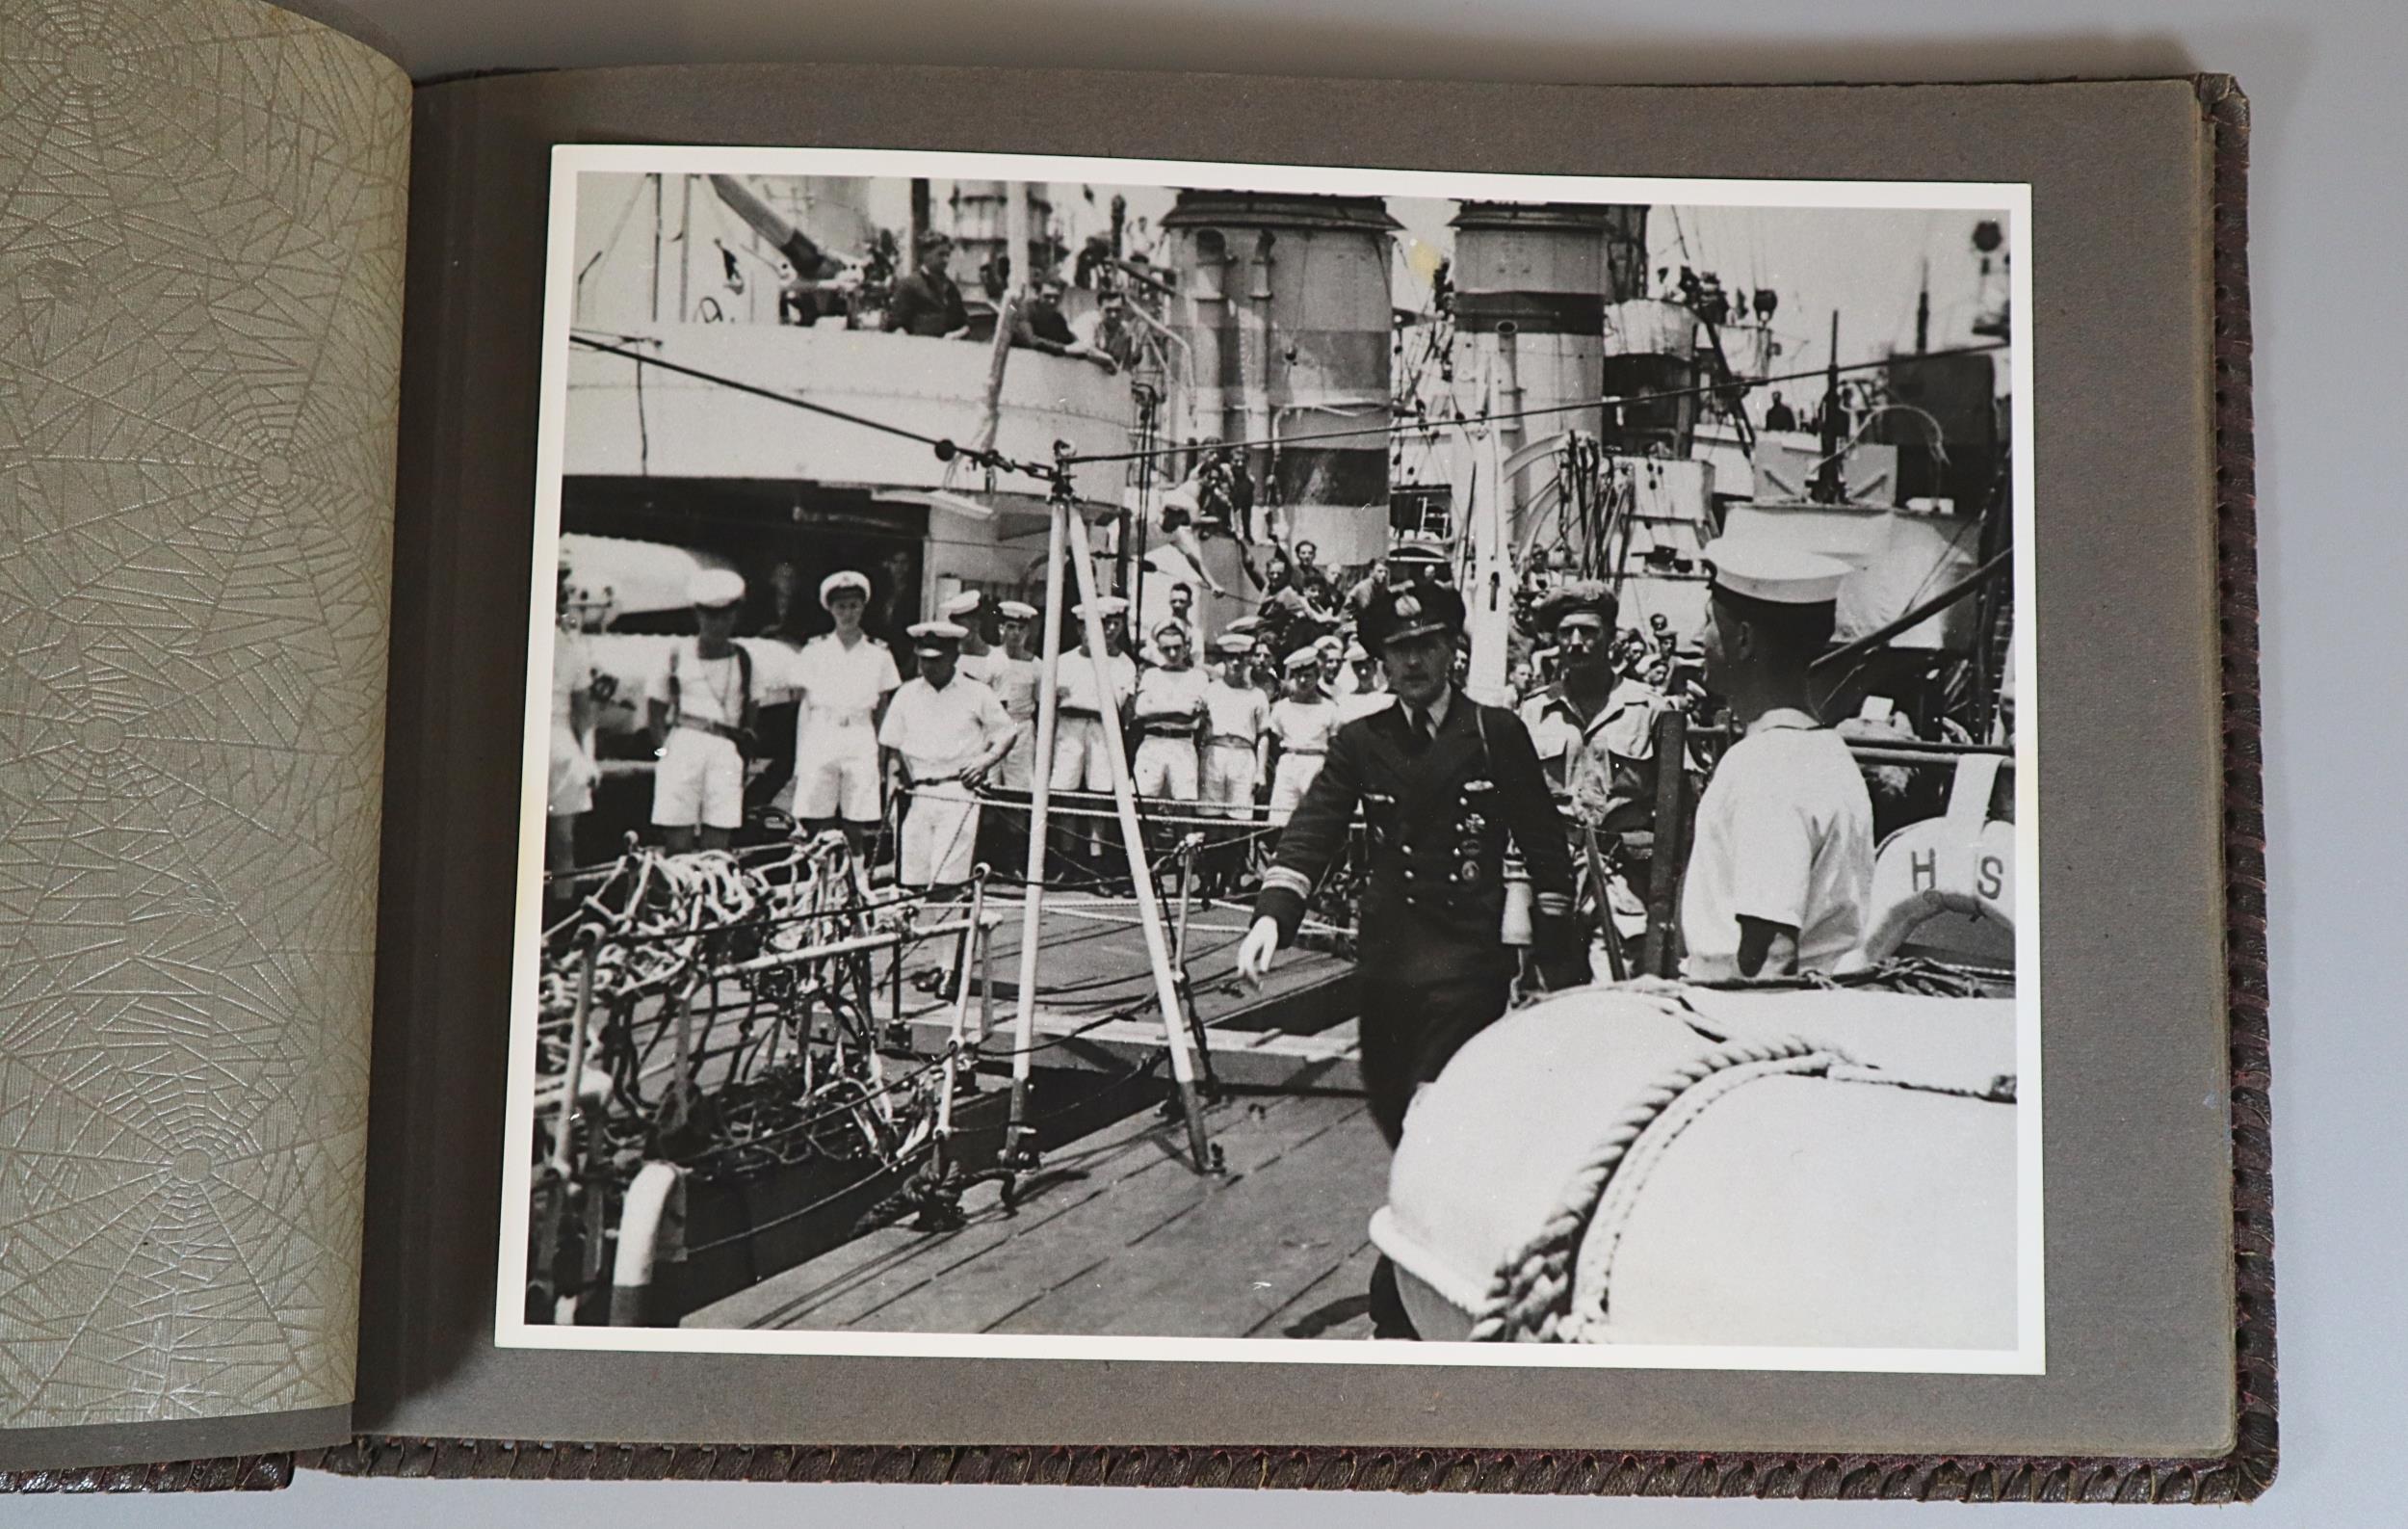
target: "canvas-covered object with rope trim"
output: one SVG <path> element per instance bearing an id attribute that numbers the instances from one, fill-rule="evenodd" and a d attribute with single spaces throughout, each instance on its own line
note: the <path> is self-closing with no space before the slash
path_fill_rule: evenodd
<path id="1" fill-rule="evenodd" d="M 1683 989 L 1679 995 L 1600 987 L 1566 993 L 1510 1015 L 1467 1044 L 1414 1102 L 1372 1237 L 1397 1264 L 1407 1307 L 1424 1339 L 2005 1351 L 2018 1346 L 2014 1000 L 1849 989 Z"/>

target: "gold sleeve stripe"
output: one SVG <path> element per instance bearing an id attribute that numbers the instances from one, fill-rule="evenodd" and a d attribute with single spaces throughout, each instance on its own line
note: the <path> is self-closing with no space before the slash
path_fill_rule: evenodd
<path id="1" fill-rule="evenodd" d="M 1312 888 L 1311 881 L 1299 872 L 1285 867 L 1273 867 L 1265 874 L 1263 883 L 1265 890 L 1276 889 L 1289 891 L 1301 898 L 1309 898 Z"/>

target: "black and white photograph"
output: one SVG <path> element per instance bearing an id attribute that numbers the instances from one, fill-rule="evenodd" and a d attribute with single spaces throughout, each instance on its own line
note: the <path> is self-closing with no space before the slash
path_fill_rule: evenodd
<path id="1" fill-rule="evenodd" d="M 584 146 L 555 149 L 533 569 L 498 1342 L 530 1347 L 1265 1361 L 2043 1373 L 2028 188 L 2008 184 L 1622 179 L 859 150 Z"/>

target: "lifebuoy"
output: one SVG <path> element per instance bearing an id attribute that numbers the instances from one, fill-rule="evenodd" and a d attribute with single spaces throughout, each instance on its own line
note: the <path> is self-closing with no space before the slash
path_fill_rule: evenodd
<path id="1" fill-rule="evenodd" d="M 657 1322 L 651 1289 L 656 1264 L 682 1260 L 687 1186 L 684 1172 L 673 1164 L 651 1160 L 641 1168 L 623 1197 L 613 1277 L 609 1321 L 614 1326 L 646 1326 Z"/>
<path id="2" fill-rule="evenodd" d="M 1946 814 L 1910 825 L 1891 835 L 1876 852 L 1867 931 L 1847 968 L 1872 964 L 1893 957 L 1929 919 L 1946 914 L 1964 915 L 1996 925 L 2012 948 L 2015 905 L 2015 831 L 2011 823 L 1985 820 L 2002 757 L 1973 755 L 1960 759 Z"/>

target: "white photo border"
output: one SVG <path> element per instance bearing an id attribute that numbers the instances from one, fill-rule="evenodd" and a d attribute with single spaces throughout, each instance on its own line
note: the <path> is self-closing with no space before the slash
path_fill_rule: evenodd
<path id="1" fill-rule="evenodd" d="M 504 1348 L 624 1352 L 1250 1363 L 2022 1375 L 2046 1374 L 2039 897 L 2033 365 L 2030 186 L 2025 183 L 1712 179 L 1531 174 L 944 151 L 772 147 L 559 145 L 553 148 L 545 289 L 510 1017 L 494 1343 Z M 592 172 L 964 178 L 1456 199 L 2002 213 L 2007 221 L 2013 339 L 2009 346 L 2015 608 L 2017 1203 L 2018 1346 L 2010 1350 L 1883 1349 L 1793 1346 L 1382 1343 L 1326 1339 L 1150 1337 L 548 1326 L 525 1321 L 550 697 L 579 176 Z"/>

